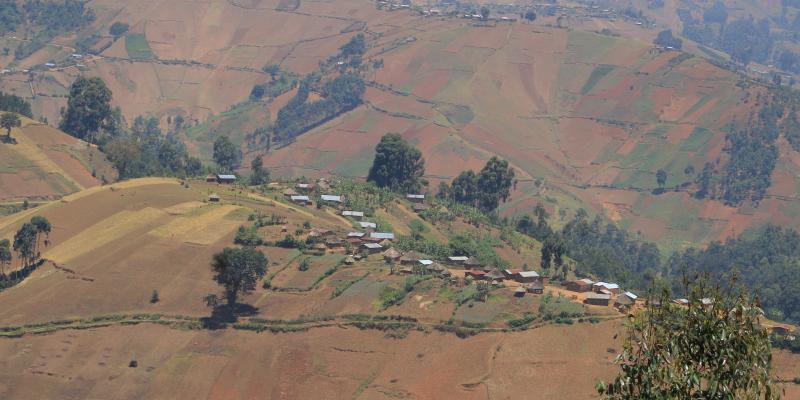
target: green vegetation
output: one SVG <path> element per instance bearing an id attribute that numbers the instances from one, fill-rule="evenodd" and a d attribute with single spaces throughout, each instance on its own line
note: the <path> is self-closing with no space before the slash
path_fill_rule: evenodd
<path id="1" fill-rule="evenodd" d="M 501 200 L 504 202 L 508 200 L 515 176 L 514 170 L 510 167 L 508 162 L 493 156 L 477 175 L 471 170 L 463 171 L 452 181 L 451 186 L 442 181 L 438 189 L 437 197 L 454 202 L 476 207 L 486 212 L 494 211 L 499 205 Z"/>
<path id="2" fill-rule="evenodd" d="M 2 239 L 0 242 L 0 279 L 5 279 L 6 275 L 6 268 L 9 266 L 13 259 L 13 256 L 11 250 L 11 242 L 7 239 Z"/>
<path id="3" fill-rule="evenodd" d="M 234 145 L 227 136 L 223 135 L 218 137 L 214 142 L 213 151 L 213 158 L 218 167 L 221 172 L 231 173 L 240 166 L 243 155 L 241 150 Z"/>
<path id="4" fill-rule="evenodd" d="M 6 129 L 6 142 L 11 142 L 11 129 L 15 127 L 21 127 L 21 120 L 16 114 L 7 112 L 0 114 L 0 126 L 2 129 Z"/>
<path id="5" fill-rule="evenodd" d="M 255 85 L 251 91 L 250 96 L 251 100 L 259 100 L 265 97 L 270 98 L 274 98 L 293 89 L 297 86 L 299 79 L 297 75 L 289 72 L 281 72 L 277 65 L 273 65 L 265 67 L 265 71 L 271 75 L 271 81 L 264 83 Z"/>
<path id="6" fill-rule="evenodd" d="M 120 179 L 127 179 L 146 176 L 197 176 L 201 173 L 203 168 L 199 160 L 189 156 L 185 145 L 173 134 L 164 135 L 159 127 L 159 121 L 155 117 L 145 118 L 140 116 L 135 119 L 132 128 L 128 131 L 119 130 L 105 138 L 101 143 L 101 148 L 117 169 Z"/>
<path id="7" fill-rule="evenodd" d="M 265 184 L 269 182 L 270 176 L 269 171 L 263 168 L 263 159 L 260 155 L 251 160 L 251 167 L 250 184 L 255 186 Z"/>
<path id="8" fill-rule="evenodd" d="M 33 116 L 30 103 L 22 98 L 12 94 L 6 94 L 0 91 L 0 111 L 3 111 L 20 114 L 29 118 L 32 118 Z"/>
<path id="9" fill-rule="evenodd" d="M 366 88 L 361 77 L 354 74 L 346 73 L 321 85 L 317 76 L 309 75 L 301 81 L 296 95 L 279 111 L 274 127 L 275 139 L 279 141 L 291 141 L 297 136 L 327 121 L 353 109 L 362 103 L 362 97 Z M 320 101 L 308 102 L 309 95 L 313 89 L 319 90 L 322 97 Z"/>
<path id="10" fill-rule="evenodd" d="M 239 295 L 248 293 L 255 289 L 256 284 L 266 273 L 268 260 L 262 252 L 250 247 L 242 248 L 226 248 L 221 252 L 214 255 L 212 262 L 212 268 L 215 273 L 214 279 L 219 284 L 224 287 L 225 292 L 225 296 L 228 306 L 235 306 Z M 217 303 L 212 299 L 207 298 L 212 306 Z"/>
<path id="11" fill-rule="evenodd" d="M 125 37 L 125 46 L 128 57 L 134 60 L 147 60 L 152 59 L 154 55 L 144 34 L 129 33 Z"/>
<path id="12" fill-rule="evenodd" d="M 669 48 L 673 48 L 678 50 L 682 49 L 682 40 L 678 38 L 674 37 L 671 30 L 666 30 L 659 32 L 653 43 L 656 45 Z"/>
<path id="13" fill-rule="evenodd" d="M 113 117 L 110 103 L 112 99 L 112 92 L 101 78 L 80 76 L 72 83 L 66 109 L 63 115 L 59 128 L 65 132 L 80 139 L 92 142 L 95 136 L 106 130 L 112 129 Z"/>
<path id="14" fill-rule="evenodd" d="M 771 352 L 768 334 L 760 325 L 758 308 L 754 302 L 740 294 L 706 286 L 701 280 L 687 289 L 689 296 L 689 306 L 685 308 L 671 303 L 668 291 L 661 295 L 662 307 L 651 307 L 645 312 L 636 314 L 629 322 L 623 351 L 616 361 L 622 371 L 611 384 L 599 383 L 597 389 L 606 399 L 657 399 L 680 398 L 726 399 L 731 398 L 767 399 L 780 398 L 770 376 Z M 701 303 L 702 298 L 712 299 L 709 305 Z"/>
<path id="15" fill-rule="evenodd" d="M 129 29 L 129 25 L 127 23 L 123 23 L 118 21 L 112 24 L 109 29 L 109 34 L 110 34 L 116 38 L 120 37 L 121 36 L 126 33 Z"/>
<path id="16" fill-rule="evenodd" d="M 379 297 L 378 301 L 381 310 L 384 310 L 392 306 L 401 304 L 405 298 L 414 288 L 417 284 L 430 278 L 430 276 L 417 276 L 415 275 L 406 277 L 403 282 L 401 287 L 388 286 L 384 288 Z"/>
<path id="17" fill-rule="evenodd" d="M 376 147 L 375 158 L 368 174 L 367 181 L 373 182 L 376 186 L 400 193 L 418 193 L 426 182 L 422 180 L 425 162 L 420 151 L 408 143 L 398 133 L 389 133 L 384 135 Z"/>
<path id="18" fill-rule="evenodd" d="M 607 65 L 603 64 L 596 67 L 592 72 L 586 82 L 581 89 L 581 94 L 585 95 L 589 94 L 594 87 L 598 84 L 600 80 L 613 71 L 615 67 L 612 65 Z"/>
<path id="19" fill-rule="evenodd" d="M 57 36 L 76 31 L 87 26 L 96 19 L 94 11 L 87 6 L 88 0 L 29 0 L 22 3 L 8 0 L 0 2 L 0 33 L 15 31 L 21 26 L 25 26 L 33 31 L 31 39 L 23 42 L 15 49 L 15 59 L 21 60 L 47 45 L 51 40 Z"/>

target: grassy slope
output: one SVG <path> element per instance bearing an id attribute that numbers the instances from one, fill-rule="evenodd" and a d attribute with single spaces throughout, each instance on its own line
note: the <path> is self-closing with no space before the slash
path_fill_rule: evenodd
<path id="1" fill-rule="evenodd" d="M 51 127 L 24 118 L 23 127 L 12 129 L 12 137 L 18 142 L 14 144 L 0 144 L 0 202 L 18 202 L 24 199 L 35 200 L 52 199 L 100 184 L 103 176 L 110 180 L 115 179 L 115 173 L 103 154 L 96 149 Z M 96 177 L 92 176 L 93 171 Z"/>

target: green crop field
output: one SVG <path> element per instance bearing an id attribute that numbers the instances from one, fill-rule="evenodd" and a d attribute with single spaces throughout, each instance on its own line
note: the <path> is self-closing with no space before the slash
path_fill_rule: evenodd
<path id="1" fill-rule="evenodd" d="M 132 33 L 125 36 L 125 47 L 129 57 L 135 60 L 143 60 L 152 59 L 154 55 L 144 34 L 136 34 Z"/>

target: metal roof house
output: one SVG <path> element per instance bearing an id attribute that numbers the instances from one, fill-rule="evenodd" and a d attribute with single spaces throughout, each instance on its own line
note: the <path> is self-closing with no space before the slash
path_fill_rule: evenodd
<path id="1" fill-rule="evenodd" d="M 371 239 L 386 240 L 394 240 L 395 236 L 394 233 L 380 232 L 371 232 L 369 235 L 370 240 Z"/>
<path id="2" fill-rule="evenodd" d="M 311 202 L 309 197 L 304 195 L 295 195 L 297 196 L 292 196 L 290 197 L 291 201 L 297 204 L 310 204 Z"/>
<path id="3" fill-rule="evenodd" d="M 238 178 L 234 175 L 230 174 L 218 174 L 217 177 L 217 182 L 220 183 L 234 183 L 237 179 Z"/>
<path id="4" fill-rule="evenodd" d="M 344 210 L 346 211 L 342 211 L 342 216 L 348 217 L 359 218 L 363 218 L 364 216 L 364 212 L 358 211 Z"/>
<path id="5" fill-rule="evenodd" d="M 425 194 L 406 194 L 406 199 L 412 202 L 419 203 L 424 202 L 425 198 Z"/>
<path id="6" fill-rule="evenodd" d="M 369 228 L 373 229 L 377 228 L 377 224 L 372 222 L 362 221 L 361 220 L 358 224 L 362 227 L 361 228 L 367 229 Z"/>
<path id="7" fill-rule="evenodd" d="M 593 293 L 589 293 L 584 301 L 586 304 L 602 306 L 608 306 L 611 299 L 611 295 L 605 294 Z"/>
<path id="8" fill-rule="evenodd" d="M 321 200 L 327 202 L 340 204 L 344 202 L 342 196 L 336 195 L 328 195 L 324 194 L 322 195 L 321 196 Z"/>

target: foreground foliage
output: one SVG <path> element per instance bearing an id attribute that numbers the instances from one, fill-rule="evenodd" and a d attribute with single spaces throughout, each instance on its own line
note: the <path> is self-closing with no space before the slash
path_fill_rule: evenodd
<path id="1" fill-rule="evenodd" d="M 684 307 L 670 303 L 669 292 L 665 291 L 659 299 L 662 305 L 630 317 L 623 351 L 616 361 L 622 371 L 611 384 L 599 383 L 597 390 L 609 399 L 779 399 L 770 377 L 771 349 L 767 333 L 759 324 L 760 311 L 753 302 L 742 295 L 708 286 L 701 280 L 689 289 L 689 307 Z"/>

